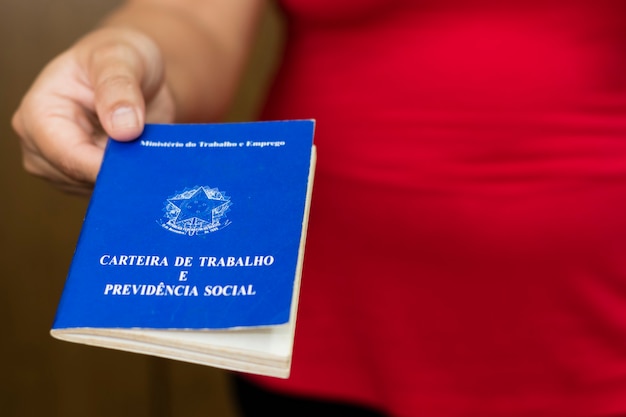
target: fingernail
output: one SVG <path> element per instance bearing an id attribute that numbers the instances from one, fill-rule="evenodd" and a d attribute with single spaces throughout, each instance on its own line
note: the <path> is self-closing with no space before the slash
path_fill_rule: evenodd
<path id="1" fill-rule="evenodd" d="M 135 128 L 139 126 L 139 121 L 136 112 L 132 108 L 128 107 L 120 107 L 113 112 L 112 117 L 112 127 L 115 129 L 122 129 Z"/>

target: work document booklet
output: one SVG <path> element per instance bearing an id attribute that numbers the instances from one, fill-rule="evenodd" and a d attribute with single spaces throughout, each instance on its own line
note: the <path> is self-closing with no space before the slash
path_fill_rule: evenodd
<path id="1" fill-rule="evenodd" d="M 284 378 L 289 377 L 308 218 L 315 167 L 314 119 L 204 124 L 149 124 L 137 140 L 126 143 L 108 140 L 102 165 L 85 216 L 51 331 L 52 336 L 62 340 L 162 357 L 238 371 Z"/>

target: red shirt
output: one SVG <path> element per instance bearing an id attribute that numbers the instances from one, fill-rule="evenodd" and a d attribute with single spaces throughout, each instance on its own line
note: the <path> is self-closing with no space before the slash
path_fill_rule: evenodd
<path id="1" fill-rule="evenodd" d="M 626 413 L 626 2 L 618 0 L 405 0 L 283 0 L 291 22 L 285 58 L 263 116 L 267 119 L 315 118 L 318 158 L 292 371 L 290 379 L 254 378 L 284 392 L 371 404 L 398 416 L 550 416 L 595 416 Z"/>

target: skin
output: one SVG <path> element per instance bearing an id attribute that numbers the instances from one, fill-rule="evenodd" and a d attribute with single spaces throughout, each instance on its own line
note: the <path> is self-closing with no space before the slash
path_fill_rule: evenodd
<path id="1" fill-rule="evenodd" d="M 103 20 L 102 24 L 84 36 L 44 67 L 24 96 L 12 119 L 12 126 L 20 138 L 24 169 L 31 174 L 46 179 L 65 192 L 88 195 L 93 187 L 102 159 L 107 136 L 119 141 L 131 141 L 139 136 L 146 122 L 160 123 L 217 121 L 223 116 L 231 104 L 253 42 L 253 37 L 266 3 L 260 0 L 129 0 Z"/>

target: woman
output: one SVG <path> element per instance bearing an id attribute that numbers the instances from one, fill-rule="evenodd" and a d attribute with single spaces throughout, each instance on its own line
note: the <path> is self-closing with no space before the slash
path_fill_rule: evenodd
<path id="1" fill-rule="evenodd" d="M 601 416 L 626 414 L 626 223 L 623 214 L 626 208 L 626 4 L 615 0 L 512 0 L 506 1 L 472 0 L 282 0 L 288 27 L 286 51 L 263 112 L 263 119 L 316 118 L 318 158 L 291 378 L 284 380 L 242 375 L 240 402 L 245 413 L 274 411 L 283 406 L 295 414 L 353 415 L 423 416 Z M 23 143 L 25 169 L 71 192 L 90 192 L 102 157 L 102 130 L 117 140 L 132 140 L 140 134 L 144 122 L 218 121 L 229 106 L 248 54 L 263 4 L 258 1 L 129 0 L 97 27 L 47 66 L 26 95 L 12 122 Z"/>

